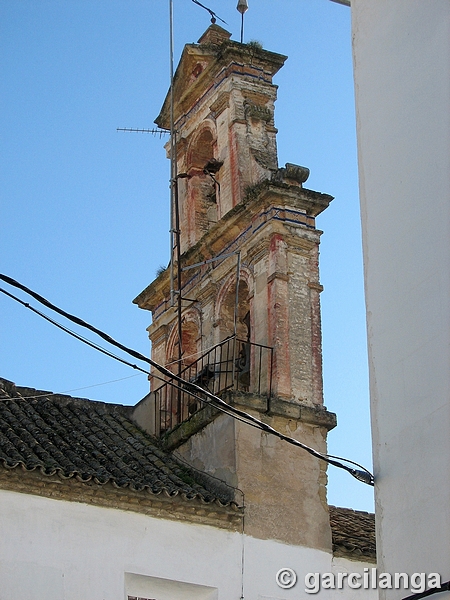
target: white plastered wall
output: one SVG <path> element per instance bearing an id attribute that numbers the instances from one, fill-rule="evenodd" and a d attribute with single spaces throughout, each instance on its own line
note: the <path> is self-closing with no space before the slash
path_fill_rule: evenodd
<path id="1" fill-rule="evenodd" d="M 283 544 L 269 540 L 260 540 L 208 526 L 165 520 L 130 512 L 0 490 L 0 600 L 15 600 L 20 597 L 36 600 L 125 600 L 127 595 L 162 600 L 188 600 L 192 598 L 208 600 L 240 600 L 244 574 L 244 600 L 292 600 L 311 598 L 304 590 L 304 578 L 307 572 L 333 572 L 332 555 L 316 550 Z M 275 580 L 276 571 L 287 566 L 297 571 L 298 583 L 294 588 L 285 590 L 278 587 Z M 343 596 L 340 590 L 323 591 L 329 600 Z M 364 564 L 352 561 L 351 571 L 362 571 Z M 346 590 L 344 596 L 357 598 L 358 590 Z M 375 600 L 376 592 L 364 592 L 368 600 Z"/>
<path id="2" fill-rule="evenodd" d="M 443 0 L 352 0 L 353 37 L 360 186 L 364 256 L 374 461 L 376 480 L 377 543 L 380 569 L 389 572 L 439 572 L 445 581 L 450 579 L 450 1 Z M 400 598 L 399 591 L 386 592 L 386 598 Z M 441 593 L 440 600 L 450 596 Z"/>

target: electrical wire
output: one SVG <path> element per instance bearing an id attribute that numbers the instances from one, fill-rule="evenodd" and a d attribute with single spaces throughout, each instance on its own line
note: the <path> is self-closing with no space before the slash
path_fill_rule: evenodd
<path id="1" fill-rule="evenodd" d="M 145 373 L 148 375 L 149 372 L 121 358 L 104 348 L 71 330 L 43 313 L 2 288 L 0 288 L 0 292 L 8 296 L 40 316 L 49 322 L 73 337 L 104 354 L 135 369 Z"/>
<path id="2" fill-rule="evenodd" d="M 438 588 L 433 588 L 426 590 L 423 592 L 414 594 L 407 597 L 402 600 L 419 600 L 428 596 L 438 593 L 446 591 L 450 591 L 450 581 L 448 581 L 444 583 Z"/>
<path id="3" fill-rule="evenodd" d="M 164 379 L 153 374 L 156 378 L 166 382 L 174 387 L 190 394 L 201 402 L 208 403 L 230 416 L 261 430 L 293 445 L 301 448 L 313 456 L 349 473 L 358 480 L 371 486 L 374 486 L 374 477 L 367 469 L 356 463 L 340 457 L 336 457 L 319 452 L 295 439 L 279 432 L 272 427 L 248 413 L 228 404 L 222 399 L 196 384 L 186 381 L 158 363 L 136 351 L 123 345 L 104 332 L 100 330 L 81 319 L 61 309 L 47 300 L 39 294 L 10 277 L 0 273 L 0 279 L 30 295 L 45 306 L 63 316 L 69 320 L 95 333 L 101 338 L 137 359 L 145 362 L 164 375 L 168 380 Z M 8 292 L 1 289 L 1 291 L 81 341 L 111 357 L 133 368 L 146 373 L 143 369 L 117 356 L 76 334 L 28 305 Z M 358 470 L 348 466 L 339 461 L 344 461 L 359 467 Z"/>
<path id="4" fill-rule="evenodd" d="M 74 392 L 101 386 L 126 380 L 139 376 L 139 374 L 133 375 L 100 383 L 73 389 L 58 392 L 58 395 L 65 395 L 70 394 Z M 28 396 L 22 396 L 21 394 L 21 399 L 28 400 L 48 397 L 50 392 L 46 393 Z M 1 289 L 0 287 L 0 291 L 4 291 Z"/>
<path id="5" fill-rule="evenodd" d="M 139 360 L 143 360 L 152 365 L 152 361 L 143 355 L 136 351 L 127 347 L 113 339 L 112 337 L 93 326 L 81 319 L 61 309 L 47 300 L 39 294 L 15 280 L 3 274 L 0 274 L 0 279 L 12 286 L 20 289 L 34 298 L 39 302 L 48 308 L 54 311 L 80 326 L 88 329 L 109 343 L 117 347 Z"/>
<path id="6" fill-rule="evenodd" d="M 88 386 L 84 386 L 79 388 L 77 388 L 63 392 L 61 392 L 65 394 L 92 388 L 110 384 L 130 379 L 139 376 L 139 374 L 135 374 L 133 375 L 103 382 L 95 384 L 92 384 Z"/>

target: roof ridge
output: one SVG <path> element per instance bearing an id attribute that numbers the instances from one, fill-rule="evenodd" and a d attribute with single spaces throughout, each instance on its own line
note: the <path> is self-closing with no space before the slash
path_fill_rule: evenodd
<path id="1" fill-rule="evenodd" d="M 374 516 L 376 514 L 375 513 L 358 509 L 356 509 L 349 507 L 340 507 L 332 505 L 329 505 L 329 509 L 331 510 L 333 509 L 343 511 L 347 511 L 352 512 L 356 514 L 366 515 L 370 516 Z"/>
<path id="2" fill-rule="evenodd" d="M 122 409 L 126 412 L 130 412 L 135 407 L 118 403 L 114 403 L 77 396 L 73 396 L 69 394 L 36 389 L 26 386 L 20 386 L 7 379 L 0 377 L 0 400 L 30 400 L 43 398 L 62 403 L 71 403 L 69 402 L 94 404 L 97 406 L 104 406 L 109 413 L 113 409 Z M 7 398 L 2 398 L 2 392 L 7 394 Z"/>

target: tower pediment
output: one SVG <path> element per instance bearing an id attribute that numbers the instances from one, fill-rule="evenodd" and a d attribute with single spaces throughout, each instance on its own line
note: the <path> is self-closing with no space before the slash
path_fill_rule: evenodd
<path id="1" fill-rule="evenodd" d="M 282 67 L 287 57 L 283 55 L 268 51 L 251 44 L 243 44 L 230 40 L 231 34 L 224 29 L 213 23 L 200 38 L 197 44 L 186 44 L 174 76 L 174 117 L 175 123 L 193 108 L 207 91 L 211 87 L 218 84 L 222 79 L 230 74 L 229 69 L 235 66 L 237 74 L 253 76 L 257 73 L 260 78 L 270 83 L 274 74 Z M 159 115 L 155 120 L 156 125 L 164 129 L 170 129 L 170 88 Z"/>

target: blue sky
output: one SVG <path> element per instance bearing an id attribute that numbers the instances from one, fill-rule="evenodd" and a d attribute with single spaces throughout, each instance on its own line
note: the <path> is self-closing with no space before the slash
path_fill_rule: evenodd
<path id="1" fill-rule="evenodd" d="M 57 0 L 0 0 L 1 149 L 1 271 L 144 354 L 150 354 L 146 328 L 152 317 L 132 304 L 132 299 L 153 279 L 158 268 L 169 260 L 169 166 L 163 147 L 165 140 L 149 135 L 116 132 L 116 127 L 152 127 L 169 86 L 169 0 Z M 306 166 L 312 171 L 306 187 L 336 196 L 330 207 L 316 221 L 323 232 L 321 250 L 322 310 L 325 404 L 338 415 L 338 428 L 329 434 L 329 451 L 371 466 L 367 361 L 349 8 L 324 0 L 249 0 L 250 8 L 245 17 L 245 41 L 259 40 L 266 49 L 288 55 L 289 59 L 274 79 L 279 88 L 275 116 L 280 166 L 289 161 Z M 147 378 L 81 344 L 9 299 L 0 294 L 1 375 L 21 385 L 132 405 L 148 392 Z M 209 14 L 188 0 L 174 0 L 175 58 L 177 62 L 184 44 L 197 41 L 209 24 Z M 372 489 L 330 467 L 329 501 L 333 504 L 368 510 L 373 508 Z M 235 0 L 210 0 L 205 3 L 227 22 L 226 28 L 239 40 L 240 19 Z"/>

